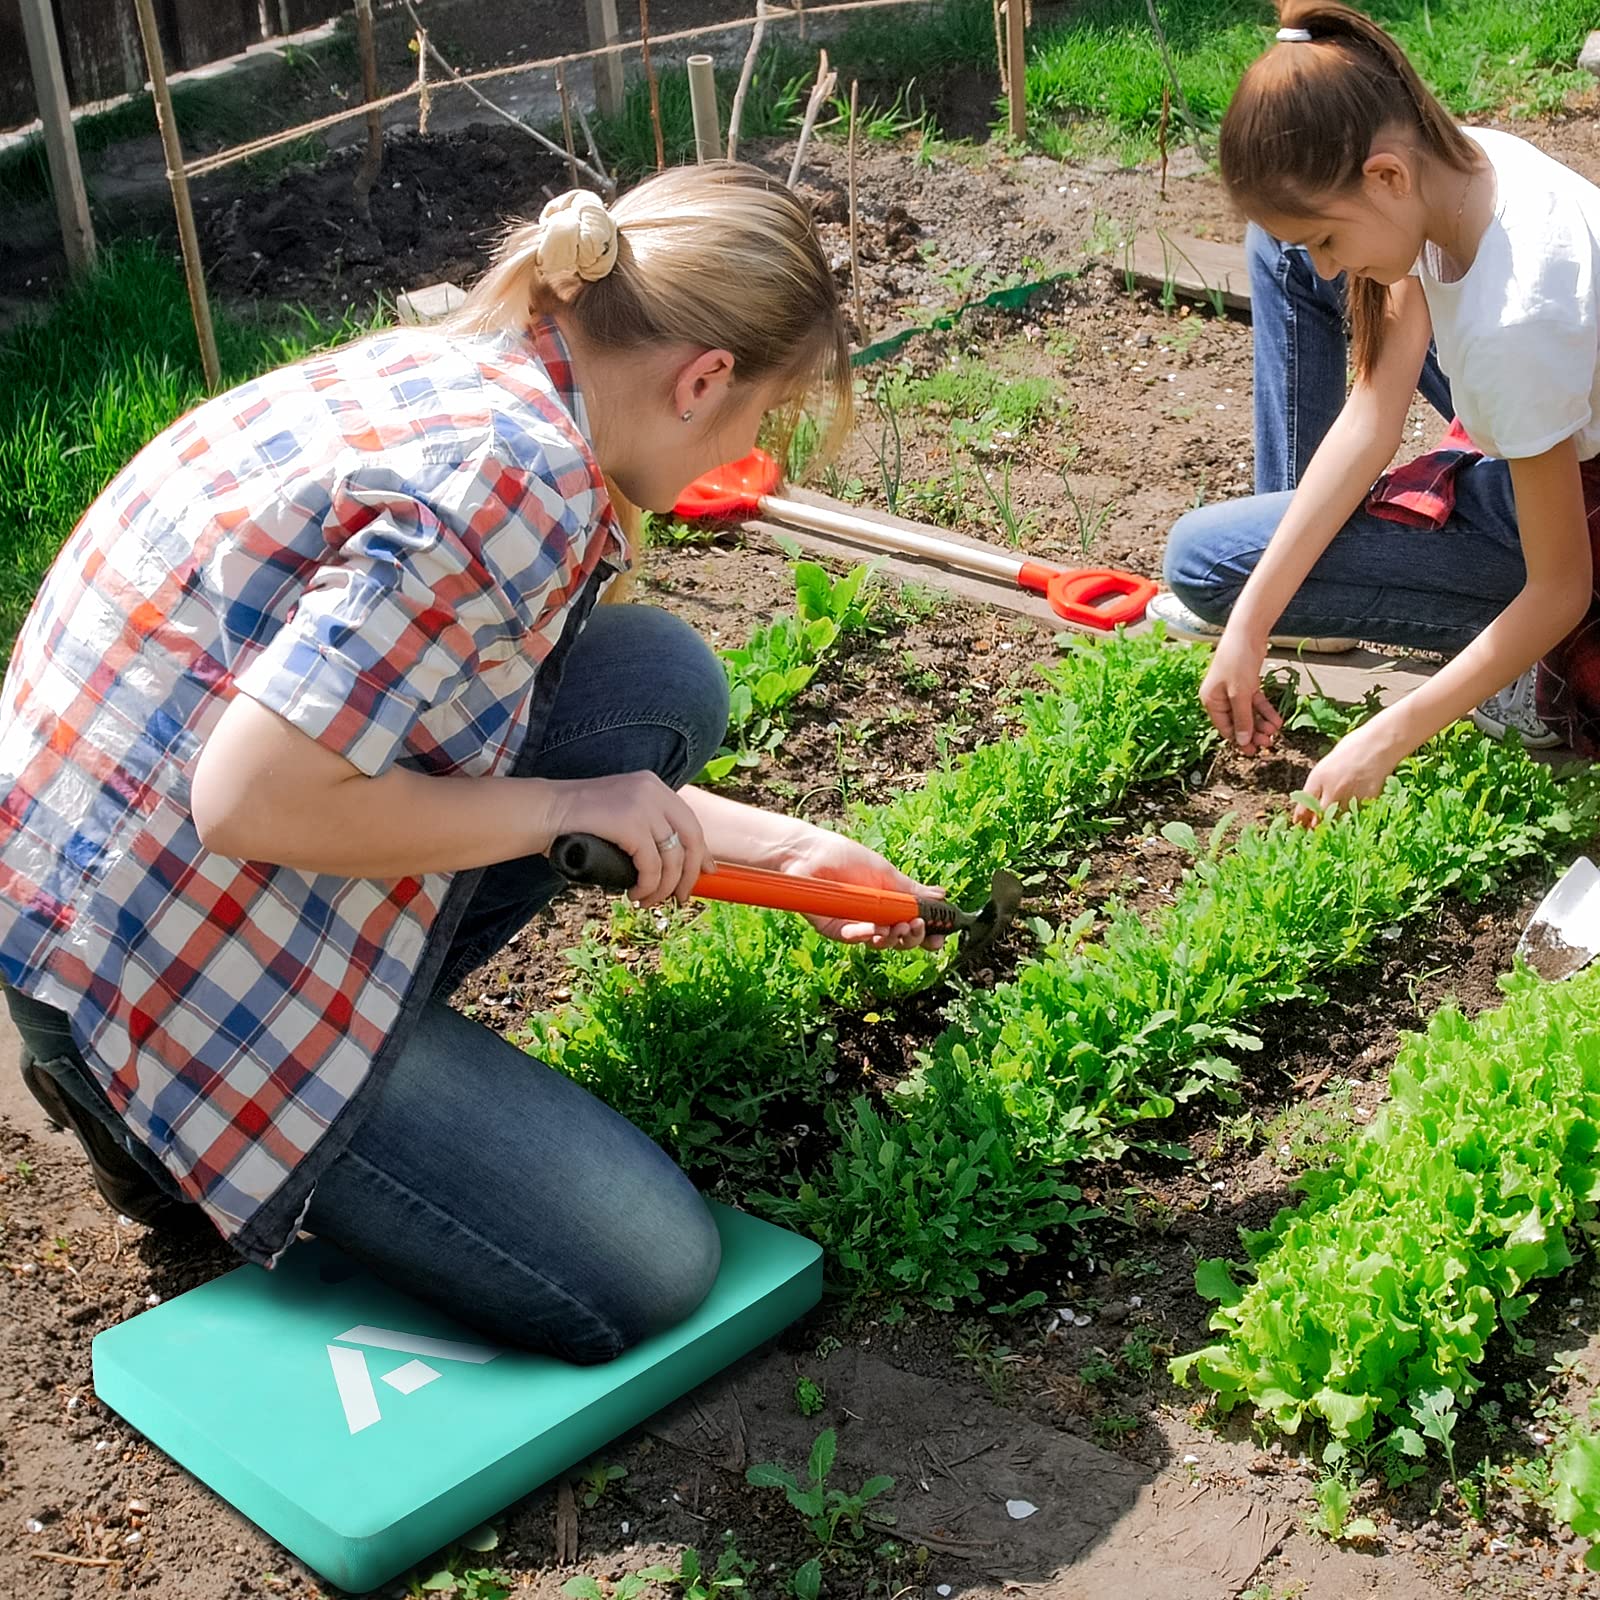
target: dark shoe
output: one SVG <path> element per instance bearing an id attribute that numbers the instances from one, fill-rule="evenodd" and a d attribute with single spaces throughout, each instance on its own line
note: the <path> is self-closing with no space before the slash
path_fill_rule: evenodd
<path id="1" fill-rule="evenodd" d="M 28 1055 L 23 1054 L 22 1077 L 27 1088 L 55 1125 L 74 1133 L 85 1151 L 98 1192 L 116 1213 L 151 1227 L 168 1226 L 190 1207 L 166 1195 L 96 1116 L 81 1107 Z"/>

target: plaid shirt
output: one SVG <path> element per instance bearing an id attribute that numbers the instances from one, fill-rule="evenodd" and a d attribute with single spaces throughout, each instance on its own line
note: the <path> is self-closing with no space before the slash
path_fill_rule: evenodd
<path id="1" fill-rule="evenodd" d="M 84 1057 L 124 1122 L 246 1257 L 270 1263 L 292 1239 L 312 1182 L 353 1128 L 322 1144 L 410 1017 L 407 997 L 450 921 L 440 915 L 452 874 L 384 881 L 339 878 L 221 857 L 200 844 L 188 803 L 194 760 L 232 695 L 247 694 L 371 776 L 397 763 L 426 773 L 507 774 L 520 753 L 559 670 L 558 640 L 627 553 L 585 436 L 586 419 L 559 333 L 545 322 L 528 333 L 464 339 L 414 329 L 378 336 L 264 376 L 196 408 L 145 448 L 92 505 L 49 574 L 14 649 L 0 713 L 0 978 L 68 1014 Z"/>
<path id="2" fill-rule="evenodd" d="M 1600 759 L 1600 456 L 1581 461 L 1579 469 L 1593 569 L 1593 587 L 1589 609 L 1579 625 L 1537 664 L 1536 713 L 1575 751 L 1590 760 Z M 1439 446 L 1379 478 L 1366 503 L 1368 513 L 1416 528 L 1443 529 L 1452 515 L 1457 497 L 1456 477 L 1464 467 L 1483 458 L 1459 418 L 1454 419 Z"/>

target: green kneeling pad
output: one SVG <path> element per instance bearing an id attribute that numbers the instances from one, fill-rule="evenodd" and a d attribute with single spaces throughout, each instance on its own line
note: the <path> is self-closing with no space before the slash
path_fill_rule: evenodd
<path id="1" fill-rule="evenodd" d="M 687 1320 L 603 1365 L 583 1367 L 490 1344 L 480 1335 L 376 1279 L 321 1242 L 301 1241 L 272 1272 L 245 1266 L 96 1336 L 92 1345 L 96 1394 L 144 1435 L 326 1579 L 348 1590 L 365 1591 L 387 1580 L 649 1417 L 772 1336 L 816 1304 L 821 1295 L 821 1253 L 816 1244 L 739 1212 L 713 1205 L 723 1249 L 720 1273 L 707 1299 Z"/>

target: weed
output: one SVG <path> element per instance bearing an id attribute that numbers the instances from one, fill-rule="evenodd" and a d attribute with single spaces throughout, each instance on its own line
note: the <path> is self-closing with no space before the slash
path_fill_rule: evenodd
<path id="1" fill-rule="evenodd" d="M 478 1558 L 498 1547 L 499 1535 L 492 1527 L 485 1526 L 474 1531 L 446 1549 L 444 1564 L 423 1579 L 413 1575 L 407 1583 L 406 1593 L 413 1600 L 430 1600 L 434 1597 L 452 1597 L 456 1600 L 508 1600 L 513 1580 L 501 1569 L 484 1566 Z"/>
<path id="2" fill-rule="evenodd" d="M 809 1418 L 818 1414 L 825 1408 L 826 1400 L 824 1388 L 809 1377 L 802 1375 L 797 1378 L 794 1393 L 795 1406 L 800 1415 Z"/>
<path id="3" fill-rule="evenodd" d="M 1074 530 L 1079 551 L 1083 557 L 1088 558 L 1117 506 L 1109 499 L 1102 501 L 1096 496 L 1086 501 L 1082 500 L 1074 488 L 1069 475 L 1070 462 L 1059 469 L 1059 474 L 1068 503 L 1073 515 Z"/>
<path id="4" fill-rule="evenodd" d="M 891 514 L 898 511 L 903 474 L 903 453 L 894 384 L 887 378 L 882 378 L 873 389 L 872 400 L 879 417 L 880 424 L 873 450 L 878 466 L 884 502 Z"/>
<path id="5" fill-rule="evenodd" d="M 1014 1366 L 1022 1359 L 1005 1345 L 994 1345 L 992 1332 L 981 1324 L 969 1323 L 957 1333 L 954 1344 L 955 1357 L 972 1366 L 996 1403 L 1003 1403 L 1009 1395 L 1014 1377 Z"/>
<path id="6" fill-rule="evenodd" d="M 826 1429 L 814 1441 L 803 1484 L 787 1468 L 775 1463 L 759 1463 L 748 1468 L 745 1479 L 755 1487 L 782 1488 L 791 1506 L 799 1512 L 825 1556 L 841 1546 L 858 1545 L 864 1538 L 868 1504 L 894 1487 L 894 1478 L 882 1474 L 868 1479 L 854 1493 L 826 1486 L 836 1457 L 837 1439 L 833 1429 Z M 870 1514 L 870 1520 L 879 1524 L 893 1524 L 893 1514 L 881 1510 Z"/>
<path id="7" fill-rule="evenodd" d="M 619 1465 L 602 1463 L 597 1460 L 587 1464 L 580 1472 L 575 1484 L 584 1507 L 593 1508 L 604 1499 L 611 1485 L 627 1476 L 627 1470 Z"/>
<path id="8" fill-rule="evenodd" d="M 974 459 L 975 477 L 982 488 L 994 512 L 999 528 L 1012 548 L 1019 546 L 1031 531 L 1034 519 L 1031 513 L 1019 512 L 1013 501 L 1011 489 L 1011 464 L 1008 460 L 1001 464 L 1001 481 L 997 486 L 979 461 Z"/>
<path id="9" fill-rule="evenodd" d="M 1130 1413 L 1105 1413 L 1095 1418 L 1093 1425 L 1094 1434 L 1104 1444 L 1113 1446 L 1126 1440 L 1138 1432 L 1143 1425 L 1142 1418 Z"/>

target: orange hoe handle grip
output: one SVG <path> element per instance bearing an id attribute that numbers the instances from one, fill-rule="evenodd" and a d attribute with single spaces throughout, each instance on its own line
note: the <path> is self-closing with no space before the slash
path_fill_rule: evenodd
<path id="1" fill-rule="evenodd" d="M 922 901 L 910 893 L 841 883 L 745 866 L 725 865 L 699 876 L 691 892 L 698 898 L 758 906 L 816 916 L 841 918 L 888 926 L 921 918 L 949 928 L 951 913 L 963 914 L 940 901 Z M 637 874 L 631 857 L 614 844 L 589 834 L 565 834 L 554 840 L 548 858 L 567 880 L 622 893 L 634 886 Z"/>
<path id="2" fill-rule="evenodd" d="M 1160 588 L 1155 582 L 1128 572 L 1108 568 L 1062 569 L 1024 560 L 1017 575 L 1018 586 L 1045 595 L 1053 610 L 1066 620 L 1105 631 L 1139 620 Z"/>

